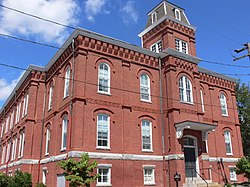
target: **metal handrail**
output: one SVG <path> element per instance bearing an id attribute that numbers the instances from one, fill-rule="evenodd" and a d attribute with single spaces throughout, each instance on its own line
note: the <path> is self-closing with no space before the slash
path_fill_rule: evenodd
<path id="1" fill-rule="evenodd" d="M 186 168 L 187 170 L 191 170 L 192 172 L 192 181 L 193 179 L 193 171 L 197 174 L 198 174 L 199 177 L 205 182 L 207 187 L 208 187 L 208 183 L 205 179 L 205 178 L 200 175 L 196 170 L 197 169 L 191 168 Z"/>
<path id="2" fill-rule="evenodd" d="M 202 168 L 199 170 L 210 170 L 221 176 L 223 179 L 224 180 L 227 180 L 227 178 L 225 179 L 225 177 L 220 173 L 213 169 L 214 168 L 208 167 L 210 168 Z"/>

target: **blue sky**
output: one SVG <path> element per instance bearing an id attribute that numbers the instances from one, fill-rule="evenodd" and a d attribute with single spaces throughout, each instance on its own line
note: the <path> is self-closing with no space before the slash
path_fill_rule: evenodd
<path id="1" fill-rule="evenodd" d="M 69 0 L 0 0 L 1 4 L 32 14 L 51 20 L 75 27 L 80 27 L 140 46 L 140 38 L 137 36 L 145 27 L 148 12 L 161 1 L 159 0 Z M 241 45 L 249 41 L 250 33 L 250 1 L 240 0 L 236 1 L 230 0 L 223 0 L 219 1 L 215 0 L 204 1 L 198 0 L 172 0 L 171 2 L 184 8 L 187 16 L 191 24 L 197 28 L 196 37 L 197 56 L 206 61 L 211 61 L 233 65 L 250 66 L 248 57 L 233 63 L 233 55 L 238 56 L 246 54 L 246 51 L 236 55 L 232 50 L 244 47 Z M 5 8 L 0 7 L 0 34 L 6 34 L 14 36 L 60 47 L 65 39 L 74 31 L 72 30 L 62 27 L 11 11 Z M 0 63 L 26 68 L 31 64 L 45 66 L 58 50 L 51 48 L 11 39 L 0 36 Z M 17 82 L 18 78 L 22 75 L 23 71 L 11 68 L 0 66 L 0 106 L 1 106 Z M 201 61 L 200 66 L 204 67 L 211 70 L 225 74 L 246 74 L 250 73 L 250 68 L 240 68 L 213 64 Z M 250 76 L 236 75 L 231 75 L 232 77 L 243 80 L 241 81 L 249 84 Z"/>

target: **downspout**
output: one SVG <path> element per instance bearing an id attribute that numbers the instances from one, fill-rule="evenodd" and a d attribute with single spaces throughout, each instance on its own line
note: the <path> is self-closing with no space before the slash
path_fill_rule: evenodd
<path id="1" fill-rule="evenodd" d="M 47 88 L 46 84 L 47 78 L 46 72 L 45 71 L 45 76 L 44 87 L 45 85 L 44 94 L 44 102 L 43 106 L 42 121 L 42 128 L 41 137 L 40 148 L 40 152 L 38 166 L 38 176 L 37 183 L 39 183 L 40 177 L 40 172 L 41 162 L 40 164 L 42 157 L 43 142 L 44 132 L 44 123 L 45 113 L 45 109 L 47 94 Z"/>
<path id="2" fill-rule="evenodd" d="M 165 182 L 166 180 L 165 175 L 166 171 L 165 162 L 165 126 L 164 121 L 163 104 L 163 99 L 162 82 L 162 73 L 161 58 L 158 59 L 159 65 L 159 79 L 160 95 L 160 114 L 161 120 L 162 136 L 162 148 L 163 164 L 163 183 L 164 185 L 162 186 L 166 186 Z"/>
<path id="3" fill-rule="evenodd" d="M 72 130 L 72 123 L 73 119 L 72 121 L 73 107 L 73 96 L 74 86 L 74 82 L 75 66 L 75 40 L 73 37 L 72 42 L 72 74 L 71 79 L 72 83 L 71 90 L 70 107 L 70 118 L 69 133 L 68 132 L 69 136 L 69 142 L 68 140 L 69 144 L 68 142 L 69 148 L 70 151 L 71 147 L 71 140 L 72 134 L 71 136 Z"/>

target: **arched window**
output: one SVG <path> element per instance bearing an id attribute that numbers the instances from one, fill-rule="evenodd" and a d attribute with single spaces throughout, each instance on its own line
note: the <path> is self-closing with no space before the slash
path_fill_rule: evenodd
<path id="1" fill-rule="evenodd" d="M 105 114 L 98 114 L 97 119 L 97 147 L 100 148 L 109 149 L 110 147 L 110 119 L 109 115 Z"/>
<path id="2" fill-rule="evenodd" d="M 181 20 L 181 14 L 179 9 L 175 9 L 174 13 L 175 11 L 175 17 L 177 20 Z"/>
<path id="3" fill-rule="evenodd" d="M 100 65 L 99 63 L 98 72 L 98 92 L 105 93 L 109 94 L 110 92 L 110 69 L 109 65 L 105 63 L 101 63 Z"/>
<path id="4" fill-rule="evenodd" d="M 51 83 L 49 87 L 49 96 L 48 105 L 48 109 L 49 111 L 52 107 L 52 103 L 53 91 L 53 83 Z"/>
<path id="5" fill-rule="evenodd" d="M 150 151 L 154 150 L 152 148 L 152 124 L 151 122 L 147 120 L 143 120 L 141 125 L 142 135 L 142 151 Z"/>
<path id="6" fill-rule="evenodd" d="M 226 149 L 226 154 L 228 155 L 232 155 L 233 154 L 232 150 L 231 135 L 230 131 L 226 130 L 225 132 L 224 130 L 224 134 Z"/>
<path id="7" fill-rule="evenodd" d="M 67 142 L 67 135 L 68 121 L 68 117 L 67 115 L 63 117 L 62 130 L 61 146 L 61 150 L 66 150 Z"/>
<path id="8" fill-rule="evenodd" d="M 49 154 L 50 140 L 50 130 L 48 127 L 46 130 L 46 142 L 45 147 L 46 145 L 45 150 L 45 155 L 48 155 Z"/>
<path id="9" fill-rule="evenodd" d="M 220 99 L 221 107 L 222 115 L 224 116 L 228 116 L 228 112 L 227 108 L 226 97 L 224 94 L 220 94 Z"/>
<path id="10" fill-rule="evenodd" d="M 69 65 L 66 69 L 65 76 L 65 80 L 64 84 L 65 82 L 64 87 L 64 98 L 68 96 L 69 96 L 69 91 L 70 77 L 70 67 Z"/>
<path id="11" fill-rule="evenodd" d="M 140 96 L 142 101 L 151 101 L 150 92 L 150 80 L 149 76 L 145 74 L 141 74 L 140 79 Z"/>
<path id="12" fill-rule="evenodd" d="M 191 103 L 193 103 L 192 89 L 192 85 L 190 80 L 189 80 L 187 76 L 182 76 L 179 80 L 179 93 L 180 101 Z"/>

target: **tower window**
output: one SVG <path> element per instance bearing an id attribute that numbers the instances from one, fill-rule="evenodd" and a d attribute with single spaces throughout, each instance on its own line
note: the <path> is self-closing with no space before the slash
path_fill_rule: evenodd
<path id="1" fill-rule="evenodd" d="M 175 41 L 175 49 L 180 52 L 187 54 L 188 54 L 188 47 L 187 42 L 181 40 L 176 38 Z"/>
<path id="2" fill-rule="evenodd" d="M 152 45 L 151 44 L 150 50 L 154 52 L 158 53 L 162 51 L 162 41 L 159 41 L 157 42 Z"/>
<path id="3" fill-rule="evenodd" d="M 174 12 L 175 13 L 175 17 L 177 20 L 181 20 L 181 14 L 179 9 L 175 9 Z"/>
<path id="4" fill-rule="evenodd" d="M 157 21 L 157 13 L 155 12 L 154 11 L 151 15 L 152 24 Z"/>

